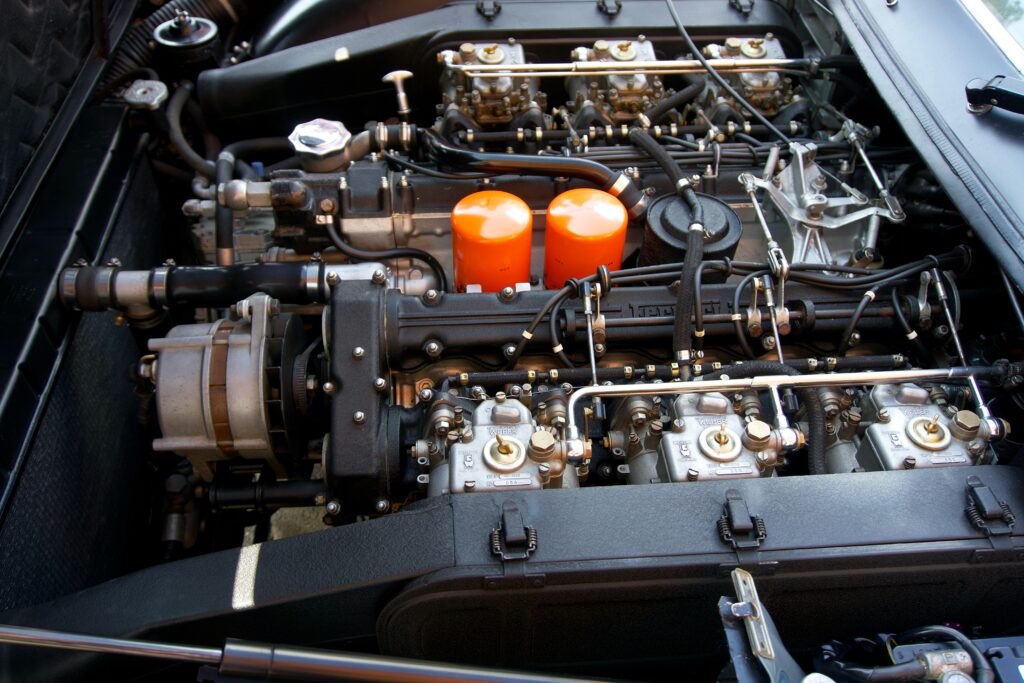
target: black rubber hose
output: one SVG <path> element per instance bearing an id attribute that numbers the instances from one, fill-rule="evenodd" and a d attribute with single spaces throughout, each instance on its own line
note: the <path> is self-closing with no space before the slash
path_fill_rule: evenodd
<path id="1" fill-rule="evenodd" d="M 419 260 L 427 264 L 438 279 L 438 289 L 443 292 L 450 291 L 447 276 L 441 263 L 433 256 L 427 252 L 416 248 L 404 247 L 375 251 L 369 251 L 356 248 L 344 241 L 333 223 L 327 223 L 328 234 L 335 247 L 351 259 L 357 261 L 373 261 L 385 259 L 408 258 Z"/>
<path id="2" fill-rule="evenodd" d="M 826 414 L 819 394 L 816 389 L 808 387 L 796 388 L 796 392 L 805 406 L 808 425 L 807 445 L 808 455 L 808 468 L 810 474 L 826 474 Z M 804 374 L 795 369 L 775 361 L 755 360 L 732 366 L 725 370 L 705 376 L 709 379 L 716 379 L 725 373 L 732 378 L 747 378 L 770 374 L 796 376 Z"/>
<path id="3" fill-rule="evenodd" d="M 666 115 L 673 109 L 677 109 L 693 101 L 706 88 L 706 81 L 702 79 L 690 84 L 668 97 L 663 98 L 660 102 L 642 114 L 647 118 L 650 125 L 655 125 Z"/>
<path id="4" fill-rule="evenodd" d="M 167 304 L 218 308 L 243 299 L 257 292 L 263 292 L 284 303 L 293 304 L 313 303 L 317 297 L 310 298 L 305 278 L 307 264 L 302 262 L 257 264 L 241 264 L 229 266 L 182 266 L 170 268 L 166 280 Z"/>
<path id="5" fill-rule="evenodd" d="M 215 163 L 205 159 L 193 150 L 184 137 L 181 125 L 181 118 L 182 112 L 194 88 L 191 82 L 186 81 L 181 83 L 168 102 L 166 112 L 168 124 L 168 135 L 171 143 L 183 160 L 200 175 L 212 180 L 216 174 Z"/>
<path id="6" fill-rule="evenodd" d="M 925 363 L 929 358 L 929 354 L 928 350 L 920 336 L 910 323 L 903 310 L 903 302 L 898 292 L 898 288 L 894 287 L 891 294 L 892 304 L 894 312 L 894 316 L 904 335 L 913 345 L 918 355 L 918 363 Z"/>
<path id="7" fill-rule="evenodd" d="M 192 16 L 210 19 L 219 25 L 228 20 L 237 21 L 247 5 L 243 0 L 171 0 L 154 11 L 139 23 L 128 30 L 118 46 L 104 75 L 102 88 L 124 76 L 128 72 L 150 66 L 156 47 L 153 38 L 153 32 L 161 24 L 174 18 L 178 10 L 184 11 Z"/>
<path id="8" fill-rule="evenodd" d="M 810 111 L 810 100 L 803 98 L 782 108 L 779 112 L 773 119 L 773 123 L 780 128 L 788 128 L 793 120 L 802 116 L 807 117 Z"/>
<path id="9" fill-rule="evenodd" d="M 903 642 L 919 640 L 950 640 L 954 641 L 971 656 L 974 666 L 973 675 L 976 683 L 995 683 L 996 677 L 995 671 L 988 660 L 974 643 L 962 633 L 950 627 L 938 625 L 933 625 L 913 629 L 897 636 L 897 642 Z"/>
<path id="10" fill-rule="evenodd" d="M 873 667 L 840 659 L 841 653 L 836 650 L 844 646 L 837 644 L 828 644 L 822 648 L 815 661 L 815 671 L 837 681 L 845 681 L 853 683 L 906 683 L 923 680 L 926 673 L 924 665 L 917 660 L 894 665 Z"/>
<path id="11" fill-rule="evenodd" d="M 639 218 L 645 213 L 647 204 L 646 195 L 630 181 L 627 176 L 596 162 L 583 159 L 557 156 L 525 155 L 479 152 L 447 144 L 435 134 L 425 133 L 420 137 L 428 154 L 434 161 L 458 168 L 463 168 L 481 172 L 578 178 L 592 183 L 618 197 L 633 218 Z"/>
<path id="12" fill-rule="evenodd" d="M 565 299 L 559 299 L 552 308 L 549 318 L 549 330 L 552 343 L 552 350 L 562 363 L 565 368 L 574 368 L 576 367 L 562 347 L 559 325 L 559 318 L 562 304 Z"/>
<path id="13" fill-rule="evenodd" d="M 630 142 L 657 162 L 672 182 L 681 200 L 686 202 L 691 211 L 691 221 L 687 237 L 687 249 L 681 272 L 673 334 L 673 354 L 677 360 L 689 362 L 693 329 L 692 315 L 695 298 L 695 294 L 692 286 L 697 270 L 703 258 L 704 237 L 703 214 L 703 207 L 682 171 L 668 153 L 647 131 L 638 128 L 632 130 L 629 135 Z"/>
<path id="14" fill-rule="evenodd" d="M 218 202 L 215 211 L 215 239 L 217 264 L 221 266 L 233 265 L 234 261 L 234 237 L 233 210 L 229 207 Z M 235 163 L 235 157 L 226 148 L 220 154 L 216 163 L 215 188 L 232 180 Z"/>

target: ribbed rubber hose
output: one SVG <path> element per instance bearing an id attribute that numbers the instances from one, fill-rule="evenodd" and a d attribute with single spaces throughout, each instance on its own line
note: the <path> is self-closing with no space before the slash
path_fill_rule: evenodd
<path id="1" fill-rule="evenodd" d="M 628 134 L 631 143 L 653 159 L 670 178 L 682 201 L 686 202 L 691 211 L 691 222 L 687 237 L 687 249 L 680 276 L 672 344 L 673 353 L 677 360 L 689 360 L 689 352 L 692 344 L 693 324 L 692 318 L 695 300 L 695 294 L 692 284 L 703 257 L 704 244 L 703 207 L 692 188 L 686 180 L 683 172 L 667 152 L 647 131 L 635 128 Z M 681 352 L 685 352 L 686 358 L 681 358 Z"/>
<path id="2" fill-rule="evenodd" d="M 819 394 L 816 389 L 808 387 L 794 389 L 806 408 L 808 426 L 807 445 L 809 474 L 827 474 L 826 463 L 826 414 Z M 763 375 L 781 375 L 798 376 L 804 374 L 786 365 L 773 361 L 755 360 L 746 362 L 706 376 L 706 379 L 716 379 L 724 374 L 732 378 L 748 378 Z"/>

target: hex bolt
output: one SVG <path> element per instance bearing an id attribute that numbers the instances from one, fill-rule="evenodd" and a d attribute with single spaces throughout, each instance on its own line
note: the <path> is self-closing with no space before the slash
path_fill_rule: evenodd
<path id="1" fill-rule="evenodd" d="M 379 285 L 384 284 L 386 280 L 386 275 L 384 271 L 378 269 L 373 272 L 371 279 L 372 282 Z"/>
<path id="2" fill-rule="evenodd" d="M 515 294 L 515 290 L 510 286 L 506 286 L 500 290 L 499 296 L 501 300 L 506 302 L 510 301 L 514 298 Z"/>
<path id="3" fill-rule="evenodd" d="M 513 344 L 508 344 L 503 347 L 503 353 L 506 358 L 511 358 L 515 353 L 517 347 Z"/>
<path id="4" fill-rule="evenodd" d="M 336 390 L 336 385 L 332 382 L 328 381 L 323 383 L 322 388 L 323 392 L 327 395 L 333 395 Z"/>
<path id="5" fill-rule="evenodd" d="M 407 120 L 411 110 L 408 103 L 408 98 L 404 88 L 404 81 L 412 77 L 413 72 L 405 70 L 398 70 L 387 73 L 382 79 L 383 83 L 391 83 L 395 86 L 398 109 L 398 113 L 403 120 Z"/>
<path id="6" fill-rule="evenodd" d="M 386 379 L 382 377 L 377 377 L 374 381 L 373 385 L 375 389 L 380 392 L 384 391 L 387 387 L 387 383 Z"/>
<path id="7" fill-rule="evenodd" d="M 427 304 L 432 304 L 436 303 L 440 299 L 440 295 L 438 291 L 434 289 L 429 289 L 431 290 L 427 290 L 423 296 L 424 300 Z"/>
<path id="8" fill-rule="evenodd" d="M 606 346 L 602 343 L 596 343 L 594 346 L 595 354 L 600 355 L 604 354 L 606 350 Z"/>
<path id="9" fill-rule="evenodd" d="M 386 512 L 390 509 L 390 501 L 385 498 L 379 498 L 375 503 L 374 507 L 375 511 L 382 514 Z"/>
<path id="10" fill-rule="evenodd" d="M 424 388 L 420 390 L 418 396 L 421 402 L 428 402 L 432 400 L 433 396 L 433 390 L 429 388 Z"/>
<path id="11" fill-rule="evenodd" d="M 328 285 L 333 286 L 338 284 L 340 280 L 338 273 L 332 271 L 327 273 L 326 277 L 326 281 Z"/>
<path id="12" fill-rule="evenodd" d="M 425 352 L 428 356 L 432 358 L 436 358 L 441 355 L 442 351 L 442 347 L 440 343 L 434 340 L 430 340 L 423 347 Z"/>
<path id="13" fill-rule="evenodd" d="M 362 359 L 365 355 L 365 349 L 359 346 L 353 347 L 352 354 L 353 358 L 358 359 Z"/>
<path id="14" fill-rule="evenodd" d="M 334 516 L 340 513 L 341 509 L 340 502 L 332 499 L 326 503 L 326 511 L 329 515 Z"/>
<path id="15" fill-rule="evenodd" d="M 356 410 L 353 414 L 352 419 L 355 424 L 364 424 L 366 417 L 365 412 Z"/>
<path id="16" fill-rule="evenodd" d="M 333 213 L 336 207 L 335 203 L 332 199 L 328 198 L 324 198 L 319 202 L 319 207 L 322 212 L 326 214 Z"/>

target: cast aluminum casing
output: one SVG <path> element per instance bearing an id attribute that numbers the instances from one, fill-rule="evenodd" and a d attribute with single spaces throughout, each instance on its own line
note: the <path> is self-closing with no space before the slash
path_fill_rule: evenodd
<path id="1" fill-rule="evenodd" d="M 975 459 L 969 450 L 970 441 L 958 437 L 951 418 L 946 416 L 939 407 L 929 400 L 928 391 L 914 384 L 879 385 L 871 390 L 865 409 L 865 420 L 872 422 L 865 432 L 857 452 L 857 462 L 866 470 L 888 470 L 965 465 L 972 465 Z M 923 447 L 911 437 L 909 429 L 916 420 L 930 420 L 936 417 L 939 434 L 948 436 L 948 445 Z M 886 418 L 881 420 L 880 415 L 884 408 Z"/>

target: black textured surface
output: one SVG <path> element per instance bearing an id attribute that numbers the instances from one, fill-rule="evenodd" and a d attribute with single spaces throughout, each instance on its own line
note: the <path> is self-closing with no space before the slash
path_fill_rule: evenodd
<path id="1" fill-rule="evenodd" d="M 3 19 L 0 23 L 0 122 L 0 190 L 0 208 L 26 167 L 78 74 L 92 46 L 92 8 L 95 3 L 85 0 L 6 0 L 3 4 Z M 114 0 L 105 0 L 103 5 L 109 8 Z"/>
<path id="2" fill-rule="evenodd" d="M 135 420 L 138 405 L 126 372 L 141 354 L 128 328 L 115 326 L 113 314 L 83 315 L 74 333 L 32 445 L 27 454 L 0 530 L 0 609 L 10 609 L 49 600 L 137 568 L 142 560 L 141 536 L 147 522 L 146 454 L 149 448 Z M 127 267 L 148 265 L 155 260 L 159 239 L 139 240 L 137 225 L 158 225 L 151 215 L 152 178 L 144 170 L 129 184 L 125 202 L 105 253 L 119 256 Z"/>

